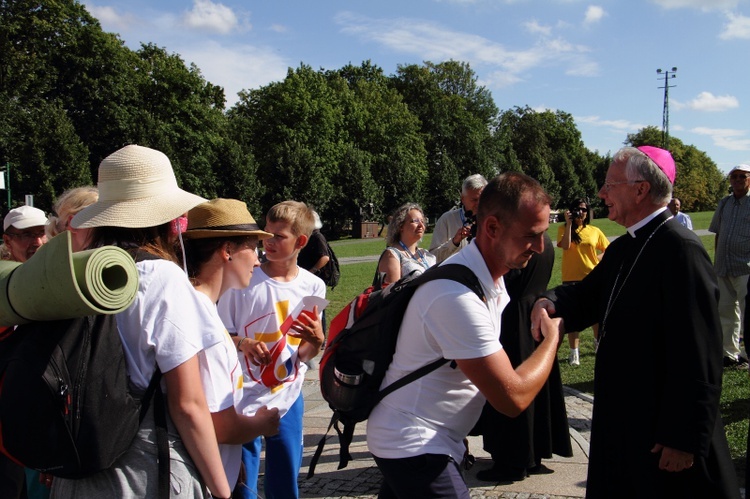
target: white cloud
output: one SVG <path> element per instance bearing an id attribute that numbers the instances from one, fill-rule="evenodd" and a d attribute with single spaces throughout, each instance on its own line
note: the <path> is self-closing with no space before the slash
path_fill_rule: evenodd
<path id="1" fill-rule="evenodd" d="M 690 130 L 694 133 L 709 136 L 715 145 L 728 150 L 737 151 L 750 151 L 750 137 L 747 136 L 747 130 L 727 129 L 718 129 L 703 127 L 697 127 Z"/>
<path id="2" fill-rule="evenodd" d="M 478 84 L 486 87 L 499 89 L 511 86 L 522 81 L 522 78 L 510 72 L 504 71 L 495 71 L 490 73 L 486 77 L 478 78 Z"/>
<path id="3" fill-rule="evenodd" d="M 589 5 L 585 13 L 584 24 L 589 25 L 599 22 L 606 14 L 603 8 L 599 6 L 594 5 Z"/>
<path id="4" fill-rule="evenodd" d="M 566 70 L 566 74 L 573 76 L 593 77 L 599 75 L 599 66 L 596 62 L 586 59 L 581 58 L 580 60 L 572 62 L 570 67 Z"/>
<path id="5" fill-rule="evenodd" d="M 522 79 L 522 74 L 535 67 L 544 66 L 563 65 L 567 74 L 590 76 L 598 72 L 598 65 L 587 57 L 589 50 L 586 46 L 572 44 L 561 38 L 551 39 L 544 37 L 531 47 L 520 49 L 510 49 L 501 44 L 481 36 L 451 30 L 442 25 L 430 22 L 404 18 L 386 19 L 372 19 L 345 12 L 337 15 L 334 20 L 341 28 L 342 33 L 381 45 L 395 52 L 411 54 L 422 59 L 437 62 L 451 59 L 469 62 L 474 67 L 485 67 L 494 72 L 492 79 L 505 84 Z"/>
<path id="6" fill-rule="evenodd" d="M 289 30 L 286 26 L 279 24 L 273 24 L 270 26 L 270 30 L 277 33 L 285 33 Z"/>
<path id="7" fill-rule="evenodd" d="M 652 2 L 666 9 L 687 8 L 692 8 L 706 11 L 711 10 L 725 10 L 733 8 L 739 4 L 740 0 L 652 0 Z"/>
<path id="8" fill-rule="evenodd" d="M 194 46 L 181 48 L 181 54 L 186 63 L 194 62 L 200 69 L 205 79 L 215 83 L 219 82 L 224 89 L 228 108 L 238 101 L 237 93 L 241 90 L 259 88 L 271 82 L 283 80 L 286 76 L 289 65 L 273 48 L 262 48 L 246 45 L 222 45 L 214 40 Z"/>
<path id="9" fill-rule="evenodd" d="M 711 92 L 703 91 L 698 96 L 686 103 L 674 100 L 672 102 L 677 110 L 685 108 L 705 112 L 720 112 L 739 107 L 739 102 L 737 98 L 731 95 L 715 96 Z"/>
<path id="10" fill-rule="evenodd" d="M 189 28 L 212 33 L 223 34 L 228 34 L 237 29 L 240 24 L 239 20 L 232 9 L 220 3 L 214 3 L 210 0 L 194 0 L 192 9 L 186 12 L 183 16 L 182 21 L 185 26 Z"/>
<path id="11" fill-rule="evenodd" d="M 605 120 L 598 116 L 593 115 L 591 116 L 576 116 L 574 118 L 577 123 L 584 123 L 592 126 L 609 128 L 619 132 L 630 132 L 639 130 L 646 127 L 647 125 L 636 123 L 626 120 L 621 119 L 617 120 Z"/>
<path id="12" fill-rule="evenodd" d="M 88 12 L 94 17 L 99 20 L 103 27 L 105 24 L 109 30 L 121 31 L 127 29 L 134 24 L 138 22 L 136 17 L 130 14 L 123 14 L 116 11 L 113 7 L 105 6 L 98 6 L 87 2 L 85 5 Z"/>
<path id="13" fill-rule="evenodd" d="M 727 13 L 728 22 L 725 24 L 723 32 L 720 34 L 720 38 L 725 39 L 750 39 L 750 17 L 748 17 L 737 14 Z"/>
<path id="14" fill-rule="evenodd" d="M 531 20 L 533 21 L 529 21 L 522 23 L 527 32 L 534 34 L 538 34 L 546 36 L 550 36 L 552 32 L 552 28 L 549 26 L 545 26 L 540 24 L 535 20 Z"/>

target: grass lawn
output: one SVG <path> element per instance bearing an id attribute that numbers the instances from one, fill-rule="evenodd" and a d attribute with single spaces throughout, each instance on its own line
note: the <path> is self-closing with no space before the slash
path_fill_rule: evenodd
<path id="1" fill-rule="evenodd" d="M 721 402 L 721 412 L 725 425 L 730 448 L 740 479 L 740 483 L 744 485 L 744 474 L 746 443 L 748 428 L 748 415 L 750 408 L 750 385 L 747 371 L 725 370 Z M 341 265 L 341 281 L 334 291 L 329 290 L 328 297 L 331 302 L 328 308 L 327 318 L 328 322 L 350 301 L 371 283 L 375 270 L 375 262 Z M 581 334 L 580 357 L 581 366 L 573 368 L 567 364 L 568 349 L 566 340 L 561 346 L 558 357 L 560 363 L 563 383 L 576 389 L 589 393 L 593 392 L 594 358 L 592 331 L 588 329 Z M 386 245 L 383 238 L 378 239 L 333 241 L 331 244 L 338 257 L 347 257 L 379 255 Z M 621 235 L 625 233 L 625 229 L 611 221 L 604 219 L 597 219 L 592 222 L 608 236 Z M 690 213 L 695 229 L 708 229 L 713 212 Z M 551 288 L 561 283 L 561 251 L 556 251 L 556 259 L 550 283 Z M 714 252 L 714 235 L 700 236 L 709 255 L 713 260 Z M 551 224 L 549 231 L 550 237 L 556 238 L 558 224 Z M 429 247 L 432 234 L 427 234 L 420 246 L 425 248 Z"/>

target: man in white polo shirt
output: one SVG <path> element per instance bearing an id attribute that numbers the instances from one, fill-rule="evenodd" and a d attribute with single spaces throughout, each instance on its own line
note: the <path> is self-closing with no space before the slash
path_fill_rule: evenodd
<path id="1" fill-rule="evenodd" d="M 410 372 L 441 357 L 452 360 L 429 374 L 389 394 L 373 411 L 368 419 L 367 436 L 368 446 L 384 476 L 380 497 L 470 497 L 459 467 L 465 449 L 463 440 L 479 417 L 486 398 L 497 410 L 510 416 L 516 416 L 531 403 L 548 377 L 561 337 L 559 322 L 544 316 L 542 320 L 543 339 L 534 354 L 514 370 L 499 340 L 501 312 L 509 301 L 502 276 L 510 270 L 525 267 L 532 255 L 543 251 L 545 234 L 549 224 L 550 198 L 537 181 L 523 174 L 512 172 L 495 177 L 483 190 L 478 210 L 476 239 L 445 262 L 469 267 L 481 282 L 486 298 L 486 304 L 464 285 L 448 280 L 436 280 L 424 284 L 417 289 L 405 312 L 393 360 L 388 369 L 382 386 L 386 386 Z"/>

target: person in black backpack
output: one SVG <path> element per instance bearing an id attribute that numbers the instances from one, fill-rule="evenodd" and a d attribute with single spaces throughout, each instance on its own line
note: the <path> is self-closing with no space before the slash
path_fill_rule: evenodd
<path id="1" fill-rule="evenodd" d="M 199 299 L 187 277 L 176 263 L 174 220 L 206 200 L 179 188 L 169 160 L 162 152 L 131 144 L 105 158 L 99 166 L 98 178 L 99 200 L 81 211 L 70 221 L 73 228 L 91 228 L 91 247 L 117 245 L 134 255 L 139 276 L 139 286 L 135 303 L 117 315 L 117 326 L 126 355 L 128 377 L 135 391 L 144 392 L 155 373 L 162 372 L 166 391 L 169 480 L 161 483 L 157 445 L 156 396 L 131 446 L 110 468 L 81 479 L 54 478 L 51 498 L 122 497 L 155 497 L 171 490 L 180 490 L 183 498 L 230 497 L 231 491 L 222 463 L 214 429 L 200 377 L 198 356 L 204 350 L 220 345 L 223 340 L 222 332 L 209 327 L 203 320 Z"/>
<path id="2" fill-rule="evenodd" d="M 537 350 L 515 370 L 500 343 L 500 315 L 508 300 L 502 276 L 513 268 L 524 268 L 533 254 L 543 251 L 544 236 L 549 224 L 550 197 L 536 180 L 519 173 L 506 173 L 493 179 L 484 189 L 479 203 L 476 238 L 465 248 L 444 262 L 469 267 L 483 285 L 485 302 L 467 287 L 451 280 L 441 279 L 424 283 L 417 289 L 406 308 L 398 337 L 394 356 L 381 387 L 385 387 L 406 374 L 441 357 L 454 360 L 386 396 L 373 410 L 368 419 L 367 444 L 384 476 L 380 497 L 469 497 L 469 492 L 458 467 L 465 451 L 463 440 L 479 418 L 485 398 L 499 411 L 511 416 L 517 415 L 531 403 L 549 375 L 562 335 L 559 321 L 544 317 L 542 321 L 543 338 Z"/>

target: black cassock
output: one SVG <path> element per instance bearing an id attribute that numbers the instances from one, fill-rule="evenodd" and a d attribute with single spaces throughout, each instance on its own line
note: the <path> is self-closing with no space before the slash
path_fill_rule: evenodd
<path id="1" fill-rule="evenodd" d="M 531 405 L 516 418 L 511 418 L 499 413 L 487 402 L 473 434 L 483 434 L 483 447 L 497 463 L 518 468 L 530 468 L 540 463 L 543 458 L 551 458 L 553 453 L 565 457 L 572 456 L 570 437 L 559 366 L 555 361 L 548 379 Z M 532 354 L 536 346 L 530 331 L 530 312 L 537 297 L 546 290 L 551 274 L 555 257 L 551 239 L 546 235 L 544 252 L 533 256 L 525 268 L 511 271 L 504 277 L 507 290 L 511 300 L 503 312 L 500 341 L 514 368 L 519 365 Z"/>
<path id="2" fill-rule="evenodd" d="M 635 239 L 626 233 L 609 246 L 601 263 L 578 285 L 559 287 L 547 294 L 555 303 L 569 330 L 581 330 L 596 322 L 600 323 L 600 340 L 595 366 L 594 397 L 587 489 L 588 498 L 651 497 L 739 498 L 739 490 L 719 411 L 722 376 L 722 335 L 717 308 L 718 294 L 717 280 L 710 260 L 699 238 L 668 216 L 667 210 L 636 232 Z M 658 443 L 695 454 L 695 463 L 691 469 L 677 473 L 658 470 L 659 455 L 650 451 Z"/>

